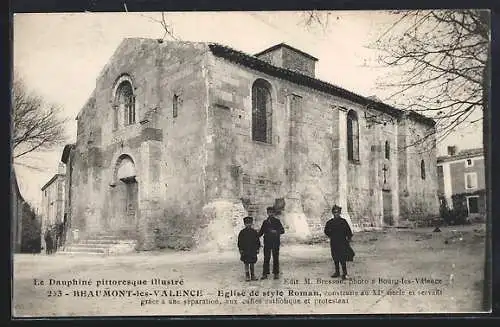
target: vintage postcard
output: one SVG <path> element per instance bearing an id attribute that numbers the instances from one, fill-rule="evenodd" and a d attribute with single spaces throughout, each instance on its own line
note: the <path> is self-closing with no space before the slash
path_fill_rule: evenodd
<path id="1" fill-rule="evenodd" d="M 378 11 L 214 12 L 128 12 L 125 7 L 123 13 L 89 13 L 15 14 L 13 21 L 14 77 L 12 91 L 12 223 L 13 265 L 12 314 L 14 318 L 112 316 L 285 315 L 404 313 L 474 313 L 488 311 L 488 201 L 482 115 L 488 110 L 490 26 L 488 10 Z"/>

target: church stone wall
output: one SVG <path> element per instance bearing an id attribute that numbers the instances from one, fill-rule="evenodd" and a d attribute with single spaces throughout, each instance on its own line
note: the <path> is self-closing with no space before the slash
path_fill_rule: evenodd
<path id="1" fill-rule="evenodd" d="M 116 213 L 116 199 L 112 194 L 119 188 L 112 186 L 116 164 L 120 155 L 127 155 L 134 161 L 138 184 L 138 202 L 136 228 L 122 236 L 138 239 L 140 250 L 166 246 L 177 247 L 187 246 L 190 241 L 186 235 L 194 224 L 204 202 L 203 165 L 199 160 L 203 159 L 205 132 L 204 125 L 206 84 L 203 75 L 202 62 L 206 49 L 189 45 L 172 48 L 155 40 L 132 39 L 123 42 L 98 77 L 94 93 L 78 117 L 78 131 L 76 151 L 74 186 L 78 195 L 73 197 L 73 228 L 78 228 L 82 237 L 104 231 L 116 233 L 116 221 L 119 217 L 112 218 Z M 136 115 L 136 123 L 113 130 L 113 89 L 118 78 L 124 74 L 129 77 L 134 88 Z M 178 117 L 172 118 L 172 104 L 173 94 L 178 94 Z"/>
<path id="2" fill-rule="evenodd" d="M 162 42 L 145 39 L 128 39 L 122 43 L 97 79 L 96 89 L 78 116 L 78 132 L 73 165 L 71 210 L 72 228 L 78 228 L 82 237 L 101 232 L 116 233 L 116 196 L 119 192 L 114 175 L 117 162 L 122 155 L 127 155 L 133 160 L 137 174 L 138 188 L 137 224 L 126 236 L 138 239 L 140 249 L 146 250 L 161 247 L 182 248 L 196 246 L 197 238 L 204 239 L 202 230 L 211 231 L 211 220 L 226 219 L 219 209 L 228 207 L 239 215 L 252 214 L 257 227 L 265 217 L 265 208 L 284 199 L 285 207 L 281 217 L 290 234 L 320 233 L 334 203 L 346 202 L 344 210 L 356 225 L 379 226 L 383 224 L 382 190 L 390 190 L 392 212 L 396 225 L 400 220 L 425 218 L 437 211 L 435 153 L 413 154 L 406 151 L 391 151 L 391 159 L 384 159 L 384 141 L 389 140 L 392 149 L 399 149 L 412 141 L 408 130 L 424 131 L 422 125 L 409 120 L 372 123 L 367 117 L 373 117 L 369 110 L 352 102 L 252 70 L 211 55 L 206 45 L 186 42 Z M 252 85 L 260 77 L 271 84 L 272 104 L 272 144 L 253 141 L 251 136 L 252 122 Z M 126 73 L 133 85 L 136 104 L 136 123 L 113 131 L 113 89 L 118 78 Z M 345 127 L 338 125 L 347 110 L 355 110 L 358 114 L 360 163 L 347 163 Z M 420 159 L 425 156 L 427 180 L 420 180 Z M 241 221 L 238 217 L 231 223 L 232 228 Z M 218 221 L 223 227 L 227 221 Z M 174 106 L 178 114 L 174 118 Z"/>
<path id="3" fill-rule="evenodd" d="M 400 124 L 396 118 L 345 100 L 254 71 L 219 59 L 214 59 L 210 77 L 211 83 L 210 104 L 214 114 L 211 126 L 215 129 L 214 138 L 221 142 L 213 142 L 215 148 L 212 171 L 216 173 L 213 197 L 227 197 L 244 200 L 250 213 L 256 215 L 259 223 L 265 216 L 265 207 L 274 204 L 275 199 L 284 198 L 288 206 L 299 207 L 311 225 L 323 224 L 330 214 L 329 209 L 343 196 L 347 196 L 347 212 L 358 227 L 380 227 L 388 224 L 396 226 L 410 216 L 431 216 L 436 212 L 433 200 L 435 175 L 435 167 L 428 166 L 427 183 L 418 183 L 417 187 L 405 200 L 401 195 L 401 180 L 407 180 L 410 186 L 420 175 L 420 170 L 414 171 L 407 162 L 412 154 L 402 154 L 398 149 L 401 143 L 408 144 L 406 133 L 401 139 Z M 273 130 L 271 144 L 251 141 L 251 88 L 254 81 L 261 77 L 272 85 Z M 339 167 L 341 156 L 346 161 L 347 151 L 346 144 L 340 144 L 339 107 L 347 110 L 355 110 L 358 117 L 360 162 L 347 162 L 347 195 L 339 194 Z M 389 141 L 390 157 L 385 159 L 385 141 Z M 425 125 L 409 120 L 416 129 L 426 129 Z M 383 207 L 384 193 L 390 198 L 388 208 Z M 436 155 L 431 151 L 427 156 L 426 163 Z M 388 221 L 384 221 L 384 210 L 390 212 Z"/>
<path id="4" fill-rule="evenodd" d="M 404 220 L 423 223 L 425 221 L 439 216 L 439 203 L 437 195 L 437 168 L 435 139 L 433 128 L 418 123 L 410 118 L 405 118 L 401 125 L 401 136 L 404 140 L 399 151 L 402 155 L 402 166 L 406 166 L 406 174 L 402 176 L 401 181 L 402 185 L 401 190 L 401 215 Z M 423 159 L 425 166 L 425 180 L 421 175 L 421 162 Z M 427 138 L 426 135 L 432 135 Z"/>
<path id="5" fill-rule="evenodd" d="M 395 131 L 397 122 L 389 116 L 375 111 L 368 111 L 359 106 L 350 106 L 346 109 L 355 111 L 358 117 L 359 135 L 359 162 L 348 162 L 347 179 L 348 198 L 347 203 L 347 210 L 354 224 L 364 227 L 381 227 L 383 223 L 383 204 L 382 191 L 394 192 L 398 177 L 397 172 L 392 163 L 396 159 L 392 150 L 388 159 L 385 158 L 385 141 L 389 142 L 390 147 L 394 148 L 396 143 Z M 397 198 L 394 198 L 392 209 L 393 219 L 397 220 Z M 344 144 L 344 152 L 346 151 Z"/>
<path id="6" fill-rule="evenodd" d="M 285 211 L 282 218 L 287 228 L 293 228 L 293 221 L 287 221 L 287 214 L 292 210 L 297 210 L 317 228 L 328 217 L 331 206 L 338 197 L 338 144 L 339 140 L 337 124 L 338 110 L 333 108 L 335 99 L 319 92 L 233 64 L 220 59 L 214 59 L 210 77 L 211 84 L 210 103 L 214 113 L 210 126 L 214 129 L 214 138 L 220 142 L 214 142 L 214 154 L 211 161 L 214 165 L 210 170 L 215 181 L 223 180 L 215 184 L 209 193 L 215 197 L 228 197 L 243 200 L 249 213 L 255 216 L 258 226 L 266 216 L 265 207 L 274 205 L 276 199 L 284 198 L 285 202 Z M 252 116 L 252 103 L 251 92 L 253 84 L 259 77 L 271 83 L 272 111 L 272 144 L 253 141 L 251 136 Z"/>

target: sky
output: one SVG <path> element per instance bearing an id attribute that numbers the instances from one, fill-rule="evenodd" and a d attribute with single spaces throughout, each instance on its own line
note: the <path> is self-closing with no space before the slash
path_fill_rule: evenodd
<path id="1" fill-rule="evenodd" d="M 304 12 L 166 12 L 165 16 L 177 38 L 184 41 L 217 42 L 250 54 L 256 53 L 278 43 L 284 42 L 319 59 L 316 66 L 316 77 L 365 96 L 375 95 L 383 100 L 384 92 L 375 86 L 388 72 L 375 63 L 376 51 L 366 48 L 393 22 L 394 17 L 384 11 L 335 11 L 322 14 L 328 17 L 328 26 L 304 27 Z M 13 44 L 14 72 L 22 77 L 28 88 L 43 97 L 47 102 L 57 104 L 63 109 L 60 117 L 68 119 L 67 128 L 68 144 L 76 141 L 76 117 L 95 87 L 96 78 L 123 39 L 129 37 L 162 38 L 164 33 L 158 21 L 161 17 L 160 13 L 124 13 L 61 13 L 15 14 L 13 22 Z M 42 194 L 40 189 L 57 171 L 64 145 L 49 152 L 35 154 L 24 158 L 15 168 L 21 193 L 36 208 L 40 207 Z M 445 154 L 447 145 L 457 145 L 462 149 L 482 146 L 482 132 L 480 128 L 459 130 L 438 145 L 438 155 Z"/>

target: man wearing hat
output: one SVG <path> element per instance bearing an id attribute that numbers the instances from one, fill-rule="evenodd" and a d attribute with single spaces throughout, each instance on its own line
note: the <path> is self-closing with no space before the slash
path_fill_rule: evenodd
<path id="1" fill-rule="evenodd" d="M 254 265 L 257 260 L 257 255 L 261 246 L 259 238 L 258 233 L 253 227 L 253 217 L 248 216 L 243 218 L 244 223 L 245 227 L 240 232 L 238 236 L 238 247 L 240 254 L 240 259 L 244 264 L 246 281 L 257 280 L 255 276 L 254 269 Z"/>
<path id="2" fill-rule="evenodd" d="M 275 217 L 275 211 L 274 207 L 267 207 L 267 213 L 268 217 L 263 222 L 259 232 L 259 237 L 263 235 L 264 237 L 264 258 L 262 278 L 260 279 L 267 279 L 267 277 L 270 272 L 270 259 L 272 254 L 273 260 L 273 271 L 274 279 L 279 279 L 279 268 L 280 270 L 279 261 L 280 235 L 285 233 L 284 228 L 280 220 Z"/>
<path id="3" fill-rule="evenodd" d="M 341 215 L 342 208 L 340 206 L 334 205 L 332 209 L 333 218 L 327 221 L 323 232 L 330 238 L 331 255 L 335 266 L 335 272 L 331 277 L 335 278 L 340 276 L 340 264 L 342 267 L 342 279 L 348 279 L 346 261 L 352 261 L 354 256 L 354 252 L 349 244 L 353 235 L 348 223 Z"/>

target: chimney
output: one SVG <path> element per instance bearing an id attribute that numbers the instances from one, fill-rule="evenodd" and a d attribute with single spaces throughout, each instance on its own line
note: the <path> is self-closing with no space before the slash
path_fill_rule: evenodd
<path id="1" fill-rule="evenodd" d="M 457 147 L 455 146 L 449 146 L 448 145 L 447 150 L 449 156 L 454 156 L 457 152 Z"/>
<path id="2" fill-rule="evenodd" d="M 275 66 L 293 71 L 315 78 L 315 66 L 318 59 L 302 51 L 292 47 L 284 43 L 280 43 L 262 51 L 254 55 L 254 56 Z"/>

